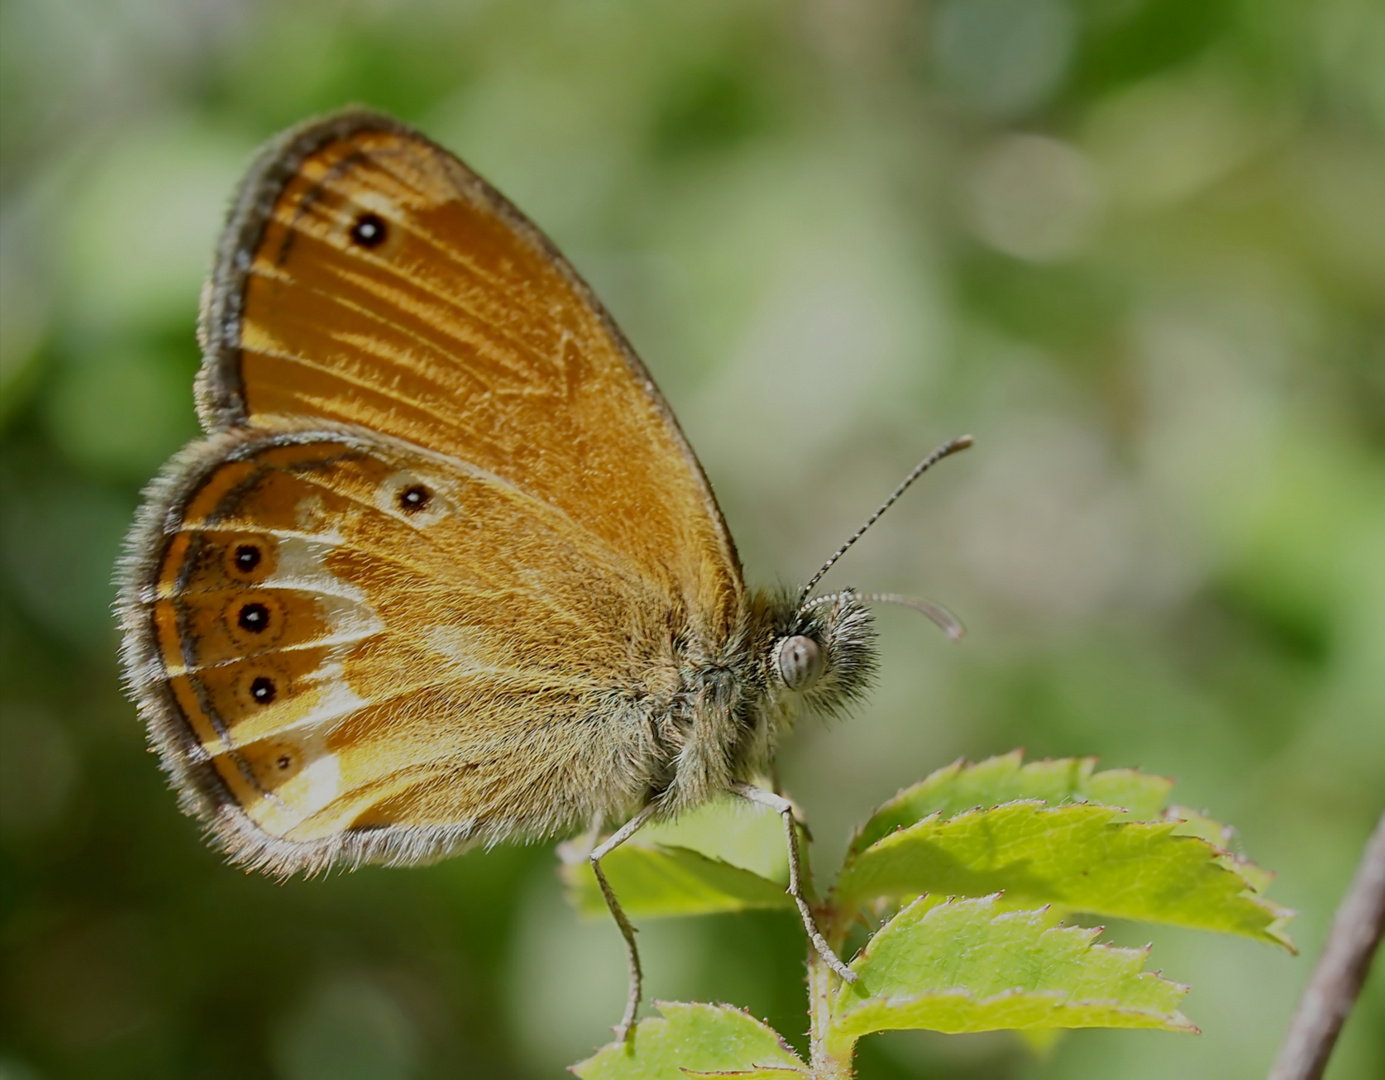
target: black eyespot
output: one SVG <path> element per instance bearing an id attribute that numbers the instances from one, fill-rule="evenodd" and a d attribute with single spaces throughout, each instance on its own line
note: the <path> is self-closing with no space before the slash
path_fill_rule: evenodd
<path id="1" fill-rule="evenodd" d="M 262 559 L 262 553 L 257 546 L 250 544 L 242 544 L 235 549 L 234 562 L 237 570 L 247 573 L 254 570 L 260 563 Z"/>
<path id="2" fill-rule="evenodd" d="M 250 683 L 250 692 L 253 699 L 259 704 L 270 704 L 275 698 L 277 693 L 275 685 L 270 678 L 263 676 L 258 676 Z"/>
<path id="3" fill-rule="evenodd" d="M 432 498 L 432 493 L 428 488 L 422 485 L 413 485 L 400 492 L 399 499 L 399 504 L 402 510 L 409 512 L 415 512 L 424 509 Z"/>
<path id="4" fill-rule="evenodd" d="M 364 248 L 373 249 L 384 243 L 388 235 L 388 226 L 380 216 L 372 212 L 364 212 L 357 217 L 350 231 L 350 236 L 353 242 Z"/>
<path id="5" fill-rule="evenodd" d="M 287 754 L 283 754 L 276 760 L 276 766 L 282 771 L 288 770 L 292 764 L 292 760 L 291 756 Z"/>
<path id="6" fill-rule="evenodd" d="M 254 633 L 260 633 L 269 626 L 269 611 L 266 606 L 260 603 L 249 603 L 242 606 L 238 614 L 237 621 L 241 628 Z"/>

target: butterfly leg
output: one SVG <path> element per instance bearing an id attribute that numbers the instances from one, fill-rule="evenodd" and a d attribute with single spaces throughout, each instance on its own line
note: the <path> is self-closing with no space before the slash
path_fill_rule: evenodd
<path id="1" fill-rule="evenodd" d="M 575 865 L 588 860 L 599 839 L 604 815 L 595 814 L 587 829 L 575 836 L 558 844 L 556 850 L 560 859 L 564 864 Z"/>
<path id="2" fill-rule="evenodd" d="M 799 826 L 793 814 L 793 807 L 789 800 L 773 792 L 745 783 L 737 783 L 732 786 L 733 793 L 751 802 L 769 807 L 781 815 L 785 828 L 789 862 L 789 885 L 787 890 L 797 906 L 807 934 L 815 950 L 837 975 L 849 983 L 854 983 L 857 977 L 832 950 L 818 928 L 802 887 L 802 872 L 797 830 Z"/>
<path id="3" fill-rule="evenodd" d="M 647 804 L 609 838 L 591 851 L 588 857 L 605 901 L 626 942 L 629 967 L 629 988 L 625 1011 L 615 1031 L 617 1042 L 624 1042 L 633 1025 L 642 992 L 642 972 L 635 937 L 635 930 L 622 909 L 601 867 L 601 859 L 627 840 L 644 825 L 655 812 L 656 804 L 652 802 Z"/>

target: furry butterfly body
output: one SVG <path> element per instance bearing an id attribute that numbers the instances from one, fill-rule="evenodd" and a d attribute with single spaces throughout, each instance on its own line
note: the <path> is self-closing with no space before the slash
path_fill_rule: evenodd
<path id="1" fill-rule="evenodd" d="M 874 662 L 869 614 L 850 594 L 805 609 L 792 596 L 747 591 L 733 545 L 701 469 L 649 376 L 591 292 L 545 238 L 518 211 L 452 156 L 409 128 L 376 114 L 352 111 L 290 131 L 263 150 L 237 195 L 203 304 L 197 410 L 208 435 L 182 452 L 151 486 L 127 549 L 120 602 L 126 674 L 164 766 L 184 799 L 236 861 L 281 874 L 368 862 L 411 863 L 480 842 L 547 837 L 640 810 L 671 815 L 750 780 L 768 765 L 778 738 L 803 706 L 839 710 L 862 692 Z M 808 638 L 824 659 L 811 685 L 788 686 L 776 647 L 792 637 Z"/>

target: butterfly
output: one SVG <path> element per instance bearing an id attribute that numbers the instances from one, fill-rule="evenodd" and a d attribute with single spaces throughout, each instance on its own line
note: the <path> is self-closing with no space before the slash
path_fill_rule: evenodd
<path id="1" fill-rule="evenodd" d="M 862 698 L 876 665 L 870 599 L 848 590 L 814 598 L 811 591 L 854 536 L 801 591 L 751 591 L 706 476 L 653 380 L 593 293 L 535 225 L 454 156 L 404 124 L 368 111 L 350 110 L 291 129 L 262 149 L 236 194 L 202 301 L 196 405 L 206 435 L 177 454 L 147 489 L 122 562 L 119 604 L 126 680 L 171 783 L 233 862 L 281 876 L 339 866 L 423 863 L 472 846 L 569 834 L 592 822 L 625 822 L 590 854 L 598 882 L 627 943 L 631 989 L 617 1034 L 629 1032 L 640 1000 L 641 969 L 633 931 L 600 867 L 602 857 L 653 818 L 669 818 L 727 792 L 770 807 L 784 818 L 792 892 L 813 943 L 845 979 L 852 975 L 824 943 L 802 892 L 793 808 L 779 793 L 756 786 L 797 715 L 840 713 Z M 912 472 L 888 503 L 935 461 L 970 442 L 948 442 Z M 949 628 L 946 613 L 906 598 Z"/>

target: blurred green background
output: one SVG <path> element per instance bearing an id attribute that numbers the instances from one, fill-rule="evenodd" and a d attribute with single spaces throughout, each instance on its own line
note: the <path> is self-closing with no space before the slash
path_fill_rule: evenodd
<path id="1" fill-rule="evenodd" d="M 606 1038 L 622 1002 L 625 963 L 612 925 L 579 923 L 563 903 L 549 846 L 472 853 L 425 870 L 379 870 L 278 884 L 225 867 L 177 810 L 118 684 L 109 577 L 143 482 L 191 436 L 197 295 L 231 189 L 256 144 L 299 119 L 355 100 L 395 112 L 452 148 L 525 208 L 587 275 L 644 356 L 703 458 L 755 582 L 803 580 L 928 447 L 967 430 L 978 446 L 923 482 L 850 554 L 829 582 L 936 596 L 964 616 L 972 635 L 956 649 L 911 613 L 882 610 L 883 679 L 871 705 L 852 722 L 797 731 L 781 765 L 830 865 L 869 806 L 956 756 L 1086 754 L 1179 777 L 1178 799 L 1238 825 L 1246 852 L 1281 875 L 1270 895 L 1300 910 L 1298 960 L 1248 942 L 1158 930 L 1150 966 L 1195 987 L 1184 1007 L 1205 1035 L 1076 1032 L 1039 1059 L 1015 1038 L 903 1034 L 866 1041 L 862 1077 L 1263 1077 L 1385 791 L 1385 9 L 1375 0 L 1048 0 L 393 3 L 382 0 L 6 0 L 0 8 L 0 492 L 0 688 L 0 1077 L 357 1078 L 550 1076 Z M 796 1038 L 804 1030 L 801 932 L 792 917 L 769 914 L 645 926 L 649 996 L 738 1002 Z M 1328 1073 L 1336 1080 L 1385 1076 L 1385 980 L 1378 971 Z M 1113 926 L 1113 940 L 1142 945 L 1147 931 Z"/>

